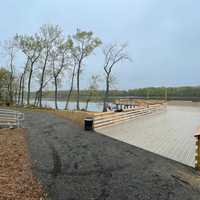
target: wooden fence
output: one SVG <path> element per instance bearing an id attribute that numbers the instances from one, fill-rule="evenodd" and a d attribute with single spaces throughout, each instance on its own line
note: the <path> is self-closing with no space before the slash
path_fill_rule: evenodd
<path id="1" fill-rule="evenodd" d="M 195 160 L 195 168 L 198 170 L 200 170 L 200 129 L 197 130 L 199 131 L 195 134 L 196 141 L 196 145 Z"/>
<path id="2" fill-rule="evenodd" d="M 19 127 L 17 128 L 21 127 L 22 123 L 22 122 L 24 119 L 24 114 L 17 111 L 6 109 L 0 109 L 0 128 L 5 128 L 10 127 L 8 128 Z"/>
<path id="3" fill-rule="evenodd" d="M 133 109 L 128 109 L 122 112 L 111 112 L 101 113 L 95 114 L 93 127 L 95 128 L 93 129 L 101 128 L 114 125 L 130 119 L 138 118 L 146 115 L 150 115 L 156 113 L 158 113 L 166 109 L 166 103 L 162 103 L 164 104 L 147 105 L 149 106 L 135 108 Z"/>

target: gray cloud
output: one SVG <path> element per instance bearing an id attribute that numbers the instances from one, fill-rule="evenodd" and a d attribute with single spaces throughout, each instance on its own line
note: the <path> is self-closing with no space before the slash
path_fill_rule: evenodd
<path id="1" fill-rule="evenodd" d="M 199 62 L 200 42 L 200 25 L 199 27 L 200 15 L 199 11 L 200 3 L 198 0 L 170 0 L 166 1 L 154 0 L 103 0 L 99 1 L 89 0 L 82 1 L 78 0 L 69 1 L 63 0 L 42 0 L 28 1 L 24 0 L 18 1 L 9 0 L 2 2 L 0 13 L 1 23 L 0 40 L 6 39 L 17 33 L 30 33 L 38 30 L 39 26 L 44 23 L 53 23 L 60 24 L 68 35 L 73 33 L 77 27 L 88 30 L 92 30 L 107 43 L 119 41 L 129 42 L 129 54 L 133 59 L 133 63 L 124 63 L 123 66 L 116 66 L 115 73 L 118 78 L 120 88 L 124 88 L 167 85 L 199 85 L 200 61 Z M 95 57 L 94 56 L 86 63 L 86 67 L 84 74 L 83 85 L 86 86 L 88 77 L 92 71 L 102 72 L 103 59 L 98 50 Z"/>

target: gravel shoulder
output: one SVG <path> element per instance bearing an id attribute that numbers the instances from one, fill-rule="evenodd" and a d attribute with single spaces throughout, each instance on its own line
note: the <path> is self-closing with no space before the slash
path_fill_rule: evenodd
<path id="1" fill-rule="evenodd" d="M 124 200 L 200 200 L 200 174 L 193 169 L 184 165 L 122 142 L 112 139 L 95 132 L 85 132 L 77 125 L 66 119 L 60 118 L 51 113 L 39 112 L 25 112 L 25 127 L 28 128 L 28 147 L 33 166 L 34 173 L 39 179 L 44 186 L 48 194 L 50 199 L 61 200 Z"/>

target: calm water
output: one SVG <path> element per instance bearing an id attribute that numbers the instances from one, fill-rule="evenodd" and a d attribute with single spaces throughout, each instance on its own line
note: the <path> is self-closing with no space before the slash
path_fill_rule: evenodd
<path id="1" fill-rule="evenodd" d="M 89 102 L 88 107 L 88 111 L 102 111 L 103 109 L 103 102 Z M 45 99 L 42 101 L 43 107 L 48 107 L 55 108 L 55 102 L 50 100 L 45 100 Z M 73 102 L 69 102 L 68 108 L 71 110 L 76 109 L 76 103 L 74 100 Z M 64 101 L 58 101 L 58 108 L 60 109 L 64 109 L 65 107 L 66 102 Z M 86 103 L 84 102 L 80 102 L 80 109 L 85 109 L 86 105 Z"/>

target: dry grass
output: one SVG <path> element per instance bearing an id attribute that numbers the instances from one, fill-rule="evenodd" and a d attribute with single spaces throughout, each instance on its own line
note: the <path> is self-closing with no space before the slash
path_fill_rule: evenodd
<path id="1" fill-rule="evenodd" d="M 31 170 L 31 166 L 30 161 L 28 157 L 27 150 L 25 135 L 25 129 L 1 129 L 0 132 L 0 200 L 29 200 L 44 199 L 42 189 L 40 185 L 37 181 L 33 176 Z"/>
<path id="2" fill-rule="evenodd" d="M 93 117 L 94 115 L 94 113 L 93 112 L 77 111 L 57 111 L 53 112 L 53 113 L 60 117 L 68 119 L 76 123 L 82 127 L 84 126 L 84 119 L 87 117 Z"/>
<path id="3" fill-rule="evenodd" d="M 25 111 L 40 112 L 47 112 L 52 113 L 58 116 L 72 121 L 82 127 L 84 126 L 84 119 L 87 117 L 94 117 L 97 113 L 101 113 L 99 112 L 85 111 L 81 111 L 73 110 L 75 111 L 65 110 L 58 110 L 51 108 L 36 108 L 28 107 L 26 108 L 22 108 L 24 109 L 20 111 L 27 110 Z"/>
<path id="4" fill-rule="evenodd" d="M 80 126 L 83 127 L 84 125 L 84 119 L 87 117 L 93 117 L 98 113 L 102 113 L 100 112 L 84 111 L 80 111 L 72 110 L 74 111 L 68 110 L 58 110 L 51 108 L 41 108 L 33 107 L 29 106 L 31 107 L 9 107 L 15 110 L 17 110 L 21 112 L 27 111 L 36 112 L 47 112 L 52 113 L 58 116 L 63 118 L 68 119 L 74 122 Z"/>

